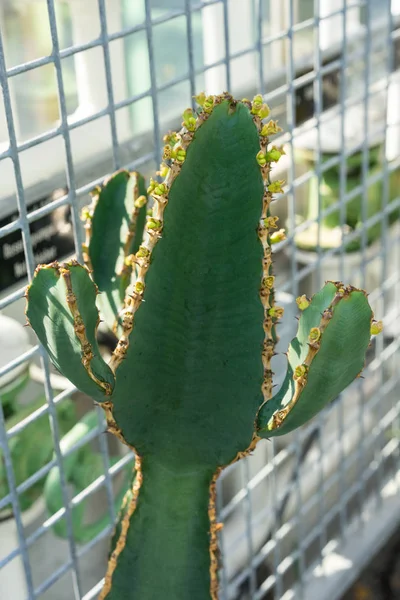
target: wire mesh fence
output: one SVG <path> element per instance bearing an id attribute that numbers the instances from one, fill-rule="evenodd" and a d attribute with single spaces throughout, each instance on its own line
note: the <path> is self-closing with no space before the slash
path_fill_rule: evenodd
<path id="1" fill-rule="evenodd" d="M 275 598 L 338 598 L 399 522 L 400 510 L 397 502 L 400 428 L 399 424 L 400 196 L 400 3 L 394 0 L 385 2 L 230 0 L 118 0 L 36 0 L 0 1 L 0 255 L 0 345 L 0 598 L 89 599 L 98 596 L 107 559 L 107 549 L 127 472 L 133 469 L 133 457 L 107 436 L 103 415 L 54 370 L 35 338 L 14 323 L 24 324 L 24 288 L 38 263 L 76 254 L 81 260 L 82 227 L 79 210 L 87 203 L 89 191 L 109 173 L 121 167 L 138 168 L 147 176 L 158 168 L 163 133 L 180 124 L 179 116 L 200 90 L 215 94 L 227 89 L 239 98 L 261 92 L 285 131 L 280 138 L 287 152 L 273 176 L 286 179 L 285 192 L 272 209 L 287 228 L 287 237 L 275 250 L 276 280 L 286 312 L 279 349 L 284 352 L 295 327 L 294 297 L 316 290 L 325 279 L 349 281 L 368 290 L 375 314 L 384 320 L 385 332 L 370 348 L 364 378 L 358 380 L 313 423 L 279 441 L 260 442 L 254 455 L 224 471 L 218 483 L 218 519 L 225 524 L 219 536 L 224 565 L 220 574 L 220 600 Z M 277 384 L 283 379 L 284 356 L 274 358 Z M 107 335 L 103 332 L 103 349 L 107 353 Z"/>

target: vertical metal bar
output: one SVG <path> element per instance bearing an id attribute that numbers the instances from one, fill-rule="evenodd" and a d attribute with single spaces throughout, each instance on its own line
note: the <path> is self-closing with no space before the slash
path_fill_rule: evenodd
<path id="1" fill-rule="evenodd" d="M 388 273 L 389 229 L 389 216 L 385 213 L 389 202 L 390 186 L 389 159 L 387 153 L 389 121 L 388 116 L 390 98 L 389 97 L 390 86 L 393 80 L 394 68 L 394 40 L 393 33 L 395 29 L 394 24 L 394 9 L 392 13 L 392 3 L 387 1 L 388 39 L 387 74 L 384 139 L 385 153 L 383 159 L 383 171 L 384 175 L 383 182 L 384 186 L 383 193 L 383 208 L 381 237 L 382 271 L 381 289 L 383 289 L 383 285 L 387 279 Z M 400 419 L 398 415 L 392 422 L 391 426 L 393 439 L 397 437 L 400 426 Z M 394 475 L 399 467 L 399 461 L 400 457 L 399 446 L 395 452 L 398 461 L 394 461 L 393 470 Z M 388 307 L 388 302 L 384 291 L 382 299 L 382 313 L 385 314 Z M 400 297 L 396 303 L 396 297 L 393 305 L 398 307 L 397 315 L 399 315 L 400 307 Z M 381 385 L 384 383 L 385 377 L 382 364 L 381 371 Z M 397 252 L 400 261 L 400 244 L 398 239 L 397 248 Z M 377 347 L 377 353 L 381 350 L 384 340 L 380 340 L 380 347 Z M 396 403 L 394 397 L 392 403 L 392 408 L 395 409 Z M 396 288 L 400 289 L 399 281 Z M 399 114 L 396 119 L 399 120 Z"/>
<path id="2" fill-rule="evenodd" d="M 368 206 L 368 188 L 367 183 L 369 168 L 369 104 L 370 82 L 370 62 L 371 40 L 371 16 L 369 3 L 366 3 L 365 8 L 366 19 L 364 64 L 365 64 L 363 95 L 363 101 L 362 108 L 364 112 L 363 117 L 363 122 L 364 136 L 362 146 L 362 180 L 361 184 L 362 188 L 361 217 L 363 225 L 361 231 L 361 263 L 360 267 L 361 277 L 361 285 L 365 290 L 366 276 L 366 262 L 367 230 L 365 223 L 368 217 L 367 204 Z M 359 494 L 360 516 L 361 522 L 364 522 L 365 517 L 363 508 L 366 490 L 365 485 L 364 453 L 365 443 L 365 394 L 363 385 L 359 384 L 360 395 L 359 398 L 359 408 L 360 438 L 358 459 L 359 477 Z"/>
<path id="3" fill-rule="evenodd" d="M 7 78 L 5 61 L 4 48 L 0 29 L 0 80 L 3 93 L 4 105 L 6 119 L 10 145 L 10 152 L 13 164 L 16 186 L 16 197 L 20 220 L 24 252 L 27 268 L 28 277 L 32 277 L 35 265 L 30 238 L 30 231 L 27 216 L 27 207 L 25 201 L 25 196 L 20 163 L 17 146 L 17 141 L 10 91 Z"/>
<path id="4" fill-rule="evenodd" d="M 118 139 L 114 99 L 111 66 L 110 50 L 109 48 L 107 22 L 105 4 L 105 0 L 98 0 L 98 5 L 101 28 L 101 35 L 106 82 L 107 93 L 112 143 L 114 168 L 117 169 L 121 166 Z M 110 517 L 112 523 L 116 522 L 116 513 L 114 503 L 114 495 L 110 473 L 110 465 L 107 439 L 105 435 L 99 435 L 99 445 L 103 463 L 105 479 L 105 484 L 108 506 Z M 105 418 L 103 410 L 98 406 L 96 409 L 99 425 L 104 429 L 105 423 Z"/>
<path id="5" fill-rule="evenodd" d="M 318 226 L 317 243 L 317 260 L 316 264 L 317 282 L 318 289 L 321 284 L 321 267 L 322 249 L 320 244 L 321 240 L 321 195 L 320 190 L 322 177 L 321 168 L 322 157 L 321 136 L 321 115 L 323 107 L 322 104 L 322 79 L 321 70 L 322 64 L 320 34 L 320 0 L 314 0 L 314 39 L 313 56 L 314 68 L 316 75 L 314 80 L 313 89 L 314 114 L 316 121 L 316 134 L 317 142 L 315 168 L 318 184 L 318 213 L 317 222 Z"/>
<path id="6" fill-rule="evenodd" d="M 228 580 L 227 571 L 226 567 L 225 560 L 222 560 L 222 567 L 220 573 L 221 583 L 220 596 L 220 600 L 227 600 Z M 223 506 L 223 476 L 220 476 L 217 480 L 217 494 L 216 499 L 217 511 L 217 515 L 221 514 Z M 222 557 L 225 557 L 225 546 L 224 533 L 223 529 L 219 533 L 219 546 Z"/>
<path id="7" fill-rule="evenodd" d="M 388 276 L 389 221 L 389 217 L 386 212 L 389 202 L 390 187 L 389 180 L 390 177 L 388 159 L 384 151 L 382 169 L 383 173 L 382 184 L 382 208 L 380 249 L 381 265 L 381 278 L 380 282 L 381 298 L 380 306 L 383 315 L 386 315 L 388 307 L 387 294 L 385 287 Z M 389 97 L 389 87 L 393 70 L 394 48 L 394 44 L 392 39 L 393 23 L 393 19 L 390 0 L 387 0 L 386 26 L 387 30 L 387 60 L 386 58 L 387 77 L 385 94 L 386 98 L 384 117 L 384 149 L 386 149 L 386 144 L 388 129 L 388 121 L 387 116 Z M 382 502 L 382 497 L 380 491 L 383 486 L 384 479 L 382 453 L 382 447 L 386 442 L 381 426 L 377 427 L 376 441 L 380 459 L 377 466 L 377 487 L 379 491 L 377 495 L 377 505 L 379 508 Z M 384 337 L 380 336 L 375 341 L 378 356 L 384 350 Z M 381 364 L 380 369 L 380 389 L 384 386 L 387 375 L 385 371 L 385 364 Z M 383 407 L 380 403 L 377 408 L 378 410 L 378 423 L 382 422 L 383 415 L 382 413 Z"/>
<path id="8" fill-rule="evenodd" d="M 229 31 L 229 21 L 228 4 L 227 0 L 222 0 L 223 4 L 224 33 L 225 55 L 226 72 L 227 90 L 231 92 L 231 79 L 230 58 L 230 54 Z"/>
<path id="9" fill-rule="evenodd" d="M 49 22 L 52 45 L 52 56 L 56 72 L 57 87 L 61 126 L 65 150 L 66 160 L 66 175 L 68 190 L 68 198 L 71 208 L 71 216 L 73 225 L 74 239 L 78 260 L 82 261 L 81 239 L 80 238 L 81 227 L 79 213 L 76 201 L 76 187 L 73 160 L 71 142 L 68 124 L 68 118 L 63 80 L 62 69 L 55 11 L 54 6 L 54 0 L 46 0 L 49 18 Z"/>
<path id="10" fill-rule="evenodd" d="M 295 209 L 295 192 L 293 184 L 296 176 L 295 159 L 294 129 L 296 125 L 296 94 L 293 84 L 295 77 L 293 28 L 295 20 L 294 8 L 294 0 L 289 0 L 288 13 L 288 19 L 287 42 L 288 46 L 287 77 L 288 93 L 286 97 L 287 123 L 290 136 L 290 141 L 289 188 L 287 193 L 288 211 L 290 231 L 294 232 L 296 224 Z M 296 498 L 296 518 L 299 578 L 298 576 L 298 588 L 299 600 L 303 600 L 304 594 L 305 572 L 305 560 L 303 540 L 305 536 L 304 531 L 302 515 L 302 497 L 300 485 L 300 471 L 298 468 L 295 473 L 294 490 Z M 294 297 L 299 296 L 299 282 L 297 277 L 296 248 L 293 233 L 291 233 L 290 243 L 291 241 L 290 265 L 291 273 L 291 291 Z M 295 437 L 295 452 L 297 464 L 301 466 L 301 451 L 300 432 L 296 430 Z"/>
<path id="11" fill-rule="evenodd" d="M 273 497 L 272 507 L 273 523 L 272 528 L 275 545 L 273 556 L 274 562 L 275 585 L 274 588 L 274 599 L 278 600 L 282 597 L 283 591 L 283 586 L 282 577 L 279 568 L 282 559 L 281 552 L 281 543 L 278 534 L 279 525 L 278 514 L 279 507 L 278 502 L 278 478 L 276 472 L 277 468 L 274 464 L 271 474 L 271 482 L 274 496 Z M 275 438 L 272 438 L 272 442 L 270 446 L 272 456 L 270 460 L 273 462 L 277 454 Z"/>
<path id="12" fill-rule="evenodd" d="M 258 60 L 258 70 L 259 92 L 264 95 L 265 92 L 264 66 L 263 53 L 263 46 L 262 42 L 263 32 L 263 0 L 256 0 L 256 11 L 255 11 L 257 27 L 257 38 Z"/>
<path id="13" fill-rule="evenodd" d="M 161 161 L 160 138 L 159 114 L 158 105 L 158 100 L 156 76 L 153 40 L 153 35 L 151 17 L 151 7 L 150 0 L 145 0 L 145 19 L 146 33 L 148 48 L 149 62 L 150 72 L 151 92 L 153 111 L 154 135 L 154 154 L 156 165 L 159 165 Z"/>
<path id="14" fill-rule="evenodd" d="M 317 259 L 316 263 L 317 289 L 321 284 L 321 260 L 322 256 L 321 239 L 321 183 L 322 179 L 321 166 L 322 159 L 321 132 L 322 94 L 322 80 L 321 69 L 322 65 L 320 31 L 320 0 L 314 0 L 314 68 L 316 75 L 313 88 L 314 110 L 314 115 L 316 119 L 316 134 L 317 142 L 315 170 L 317 178 L 318 200 L 318 213 L 317 222 L 318 226 L 317 241 Z M 322 559 L 324 549 L 326 545 L 326 529 L 324 523 L 325 502 L 324 499 L 324 485 L 323 462 L 324 452 L 322 436 L 323 420 L 321 413 L 317 418 L 318 424 L 318 447 L 319 451 L 318 470 L 319 474 L 318 495 L 318 506 L 320 523 L 319 525 L 320 533 L 319 538 L 320 554 Z"/>
<path id="15" fill-rule="evenodd" d="M 54 4 L 54 0 L 47 0 L 47 5 L 52 45 L 52 54 L 56 71 L 60 116 L 66 156 L 67 178 L 72 217 L 74 222 L 75 240 L 77 255 L 81 256 L 79 238 L 80 224 L 76 199 L 76 187 L 74 173 L 71 143 L 69 132 L 65 93 L 63 81 L 58 34 Z M 41 360 L 45 378 L 44 385 L 49 408 L 49 417 L 54 443 L 54 449 L 60 474 L 63 501 L 66 509 L 65 517 L 68 535 L 68 542 L 72 563 L 72 574 L 74 594 L 77 600 L 82 596 L 82 588 L 76 546 L 73 533 L 72 514 L 67 491 L 67 485 L 60 446 L 60 436 L 55 406 L 54 404 L 47 357 L 42 347 L 41 351 Z"/>
<path id="16" fill-rule="evenodd" d="M 245 497 L 242 504 L 244 513 L 246 528 L 246 534 L 248 554 L 248 565 L 250 570 L 249 581 L 249 589 L 250 597 L 253 598 L 257 590 L 257 586 L 256 573 L 253 560 L 254 555 L 254 551 L 252 531 L 252 516 L 251 495 L 251 491 L 249 485 L 250 476 L 248 458 L 246 457 L 241 462 L 242 485 L 245 490 Z"/>
<path id="17" fill-rule="evenodd" d="M 344 281 L 345 249 L 344 241 L 346 218 L 346 205 L 344 201 L 346 195 L 347 183 L 346 137 L 345 133 L 346 129 L 346 119 L 345 104 L 347 87 L 346 83 L 348 62 L 347 50 L 348 46 L 347 31 L 347 0 L 343 0 L 342 35 L 341 61 L 340 72 L 340 132 L 340 173 L 339 177 L 340 225 L 342 233 L 342 243 L 340 248 L 339 257 L 340 279 Z M 345 484 L 344 459 L 344 411 L 343 402 L 339 401 L 336 406 L 337 410 L 338 424 L 339 450 L 340 455 L 339 464 L 340 515 L 340 528 L 341 538 L 345 537 L 347 530 L 347 514 L 346 501 L 344 500 Z"/>
<path id="18" fill-rule="evenodd" d="M 192 19 L 191 0 L 185 0 L 186 22 L 186 30 L 188 50 L 189 76 L 190 91 L 191 97 L 192 108 L 194 108 L 195 103 L 193 98 L 196 92 L 195 70 L 194 59 L 193 34 Z"/>
<path id="19" fill-rule="evenodd" d="M 101 37 L 103 53 L 108 103 L 108 107 L 110 123 L 113 154 L 113 158 L 114 168 L 117 169 L 121 166 L 117 131 L 116 116 L 113 88 L 110 52 L 108 39 L 107 20 L 105 5 L 105 0 L 98 0 L 98 4 L 101 29 Z"/>
<path id="20" fill-rule="evenodd" d="M 291 293 L 297 298 L 299 291 L 299 283 L 297 275 L 296 248 L 294 237 L 295 227 L 296 229 L 295 190 L 293 184 L 296 176 L 295 159 L 294 129 L 296 125 L 296 92 L 293 85 L 295 78 L 294 49 L 293 42 L 294 8 L 294 0 L 289 0 L 288 23 L 288 52 L 287 77 L 288 93 L 286 97 L 287 123 L 290 136 L 291 153 L 290 157 L 289 174 L 289 188 L 287 194 L 289 225 L 291 233 L 290 238 L 290 244 L 291 250 L 290 257 L 291 279 Z"/>
<path id="21" fill-rule="evenodd" d="M 23 563 L 27 588 L 29 596 L 29 600 L 32 600 L 36 597 L 34 591 L 32 573 L 25 536 L 21 515 L 21 509 L 17 492 L 13 466 L 6 433 L 4 416 L 2 403 L 0 401 L 0 448 L 2 451 L 9 489 L 11 496 L 11 500 L 17 531 L 19 547 Z M 2 54 L 1 39 L 0 41 L 0 78 L 2 74 L 1 70 Z"/>

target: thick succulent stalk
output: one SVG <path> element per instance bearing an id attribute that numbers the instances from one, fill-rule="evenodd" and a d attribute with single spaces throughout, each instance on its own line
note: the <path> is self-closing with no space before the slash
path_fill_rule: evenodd
<path id="1" fill-rule="evenodd" d="M 140 476 L 136 478 L 132 493 L 125 506 L 120 528 L 116 534 L 114 549 L 111 556 L 102 597 L 110 599 L 131 598 L 151 599 L 168 597 L 177 600 L 202 600 L 209 597 L 210 589 L 209 491 L 213 475 L 212 469 L 194 470 L 183 475 L 178 471 L 173 471 L 154 460 L 144 458 L 137 467 Z"/>
<path id="2" fill-rule="evenodd" d="M 161 183 L 151 180 L 149 190 L 155 201 L 152 215 L 148 218 L 142 245 L 123 263 L 136 266 L 123 306 L 119 342 L 108 366 L 99 356 L 95 338 L 98 316 L 95 304 L 96 290 L 87 270 L 74 263 L 40 267 L 28 291 L 27 316 L 58 369 L 105 408 L 109 429 L 136 453 L 136 480 L 127 495 L 117 527 L 101 600 L 186 600 L 218 600 L 217 521 L 215 507 L 216 479 L 223 468 L 249 453 L 260 438 L 283 434 L 301 425 L 334 399 L 361 371 L 369 341 L 373 316 L 365 292 L 329 282 L 313 299 L 299 298 L 299 307 L 303 310 L 297 335 L 289 348 L 287 377 L 281 389 L 273 398 L 271 365 L 276 337 L 274 328 L 283 311 L 275 305 L 271 244 L 283 236 L 269 210 L 273 194 L 282 191 L 282 181 L 270 182 L 271 164 L 278 161 L 284 150 L 269 144 L 269 137 L 280 130 L 275 122 L 262 123 L 270 111 L 259 96 L 238 102 L 229 95 L 196 97 L 201 107 L 198 116 L 189 109 L 184 113 L 183 130 L 168 136 L 161 173 L 165 179 Z M 111 267 L 103 285 L 109 287 Z"/>

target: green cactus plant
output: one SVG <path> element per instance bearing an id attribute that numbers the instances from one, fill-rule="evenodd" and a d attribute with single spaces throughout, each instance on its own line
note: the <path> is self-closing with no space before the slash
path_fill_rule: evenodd
<path id="1" fill-rule="evenodd" d="M 154 199 L 153 213 L 148 220 L 143 242 L 129 261 L 137 266 L 124 303 L 121 334 L 109 364 L 102 360 L 95 340 L 99 318 L 96 303 L 96 287 L 87 269 L 75 261 L 39 266 L 27 293 L 27 317 L 57 368 L 105 409 L 109 430 L 136 452 L 136 476 L 124 499 L 100 599 L 115 600 L 216 600 L 218 596 L 218 528 L 215 501 L 217 478 L 224 467 L 247 455 L 260 439 L 284 434 L 304 424 L 343 390 L 361 372 L 371 335 L 382 327 L 375 321 L 365 292 L 337 282 L 328 282 L 310 301 L 303 296 L 297 300 L 302 313 L 297 334 L 289 347 L 287 376 L 281 390 L 273 397 L 271 364 L 276 340 L 275 326 L 284 311 L 274 303 L 271 244 L 283 236 L 269 210 L 273 194 L 282 192 L 282 181 L 270 182 L 271 163 L 278 161 L 284 149 L 269 145 L 269 137 L 280 130 L 275 122 L 262 123 L 270 111 L 261 96 L 236 102 L 229 94 L 207 97 L 202 93 L 196 99 L 200 106 L 198 113 L 186 109 L 181 132 L 170 135 L 164 151 L 163 182 L 151 181 L 149 191 Z"/>

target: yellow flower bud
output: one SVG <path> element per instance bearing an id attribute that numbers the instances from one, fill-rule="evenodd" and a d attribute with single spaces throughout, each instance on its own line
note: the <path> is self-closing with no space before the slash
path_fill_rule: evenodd
<path id="1" fill-rule="evenodd" d="M 310 343 L 312 343 L 316 342 L 320 339 L 321 335 L 321 332 L 319 328 L 317 327 L 315 327 L 311 329 L 309 333 L 309 339 Z"/>
<path id="2" fill-rule="evenodd" d="M 304 365 L 300 365 L 295 368 L 293 377 L 295 381 L 296 380 L 302 378 L 306 375 L 307 371 L 307 367 Z"/>
<path id="3" fill-rule="evenodd" d="M 286 239 L 286 236 L 285 229 L 280 229 L 280 230 L 271 234 L 269 240 L 271 245 L 273 245 L 282 241 Z"/>
<path id="4" fill-rule="evenodd" d="M 274 135 L 282 131 L 282 128 L 277 125 L 277 122 L 270 120 L 269 122 L 262 127 L 260 134 L 262 136 L 267 137 L 271 135 Z"/>
<path id="5" fill-rule="evenodd" d="M 200 92 L 198 95 L 194 96 L 194 99 L 198 105 L 203 106 L 206 99 L 205 93 L 204 92 Z"/>
<path id="6" fill-rule="evenodd" d="M 136 208 L 141 208 L 147 203 L 147 199 L 146 196 L 142 195 L 135 200 L 134 204 Z"/>
<path id="7" fill-rule="evenodd" d="M 279 319 L 282 318 L 282 317 L 284 313 L 284 308 L 279 306 L 274 306 L 269 309 L 268 313 L 271 317 Z"/>
<path id="8" fill-rule="evenodd" d="M 140 246 L 136 254 L 136 258 L 148 258 L 150 255 L 150 251 L 147 247 L 143 246 Z"/>
<path id="9" fill-rule="evenodd" d="M 273 276 L 268 276 L 263 278 L 262 283 L 263 287 L 270 289 L 272 289 L 274 285 L 275 277 Z"/>
<path id="10" fill-rule="evenodd" d="M 380 319 L 380 321 L 373 321 L 371 325 L 370 331 L 371 335 L 377 335 L 383 331 L 383 323 Z"/>
<path id="11" fill-rule="evenodd" d="M 310 302 L 307 298 L 306 295 L 303 294 L 303 295 L 297 298 L 296 301 L 297 304 L 300 310 L 304 310 L 308 308 L 310 304 Z"/>

